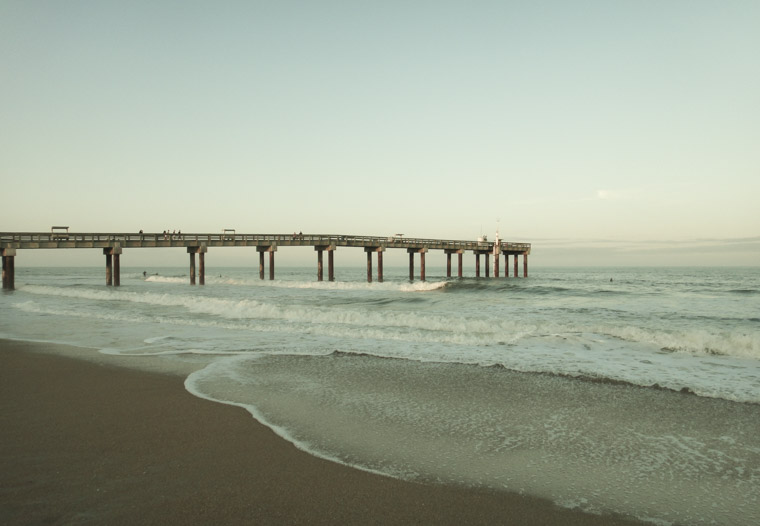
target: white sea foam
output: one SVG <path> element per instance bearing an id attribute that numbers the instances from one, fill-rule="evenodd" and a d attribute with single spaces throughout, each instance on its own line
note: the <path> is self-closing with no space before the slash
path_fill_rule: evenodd
<path id="1" fill-rule="evenodd" d="M 152 275 L 145 278 L 145 282 L 160 283 L 187 284 L 189 281 L 189 277 L 167 276 Z"/>
<path id="2" fill-rule="evenodd" d="M 419 281 L 411 283 L 387 282 L 310 281 L 291 281 L 261 280 L 257 278 L 236 278 L 220 276 L 206 275 L 205 280 L 207 285 L 219 284 L 265 288 L 298 289 L 329 290 L 350 290 L 361 291 L 365 290 L 384 291 L 421 292 L 440 290 L 446 286 L 447 281 Z M 189 281 L 189 276 L 166 276 L 152 275 L 145 278 L 145 282 L 168 284 L 175 284 L 186 285 Z"/>
<path id="3" fill-rule="evenodd" d="M 0 332 L 12 338 L 49 340 L 103 349 L 99 358 L 175 371 L 202 371 L 188 378 L 188 389 L 204 397 L 240 404 L 302 448 L 331 459 L 398 476 L 508 488 L 539 495 L 590 511 L 611 509 L 655 521 L 668 521 L 657 506 L 684 511 L 679 517 L 707 517 L 719 524 L 738 524 L 758 508 L 757 459 L 760 448 L 753 440 L 760 434 L 755 417 L 719 425 L 720 417 L 753 404 L 732 404 L 728 401 L 760 403 L 759 277 L 751 271 L 722 271 L 706 278 L 703 270 L 686 277 L 681 270 L 615 270 L 613 286 L 603 271 L 536 273 L 530 280 L 443 280 L 409 283 L 402 272 L 383 283 L 367 283 L 363 268 L 344 282 L 315 282 L 312 270 L 284 272 L 285 280 L 261 281 L 247 269 L 206 276 L 206 287 L 189 287 L 185 268 L 143 280 L 141 273 L 122 273 L 122 287 L 107 287 L 89 270 L 17 270 L 17 289 L 0 301 Z M 572 376 L 604 382 L 570 381 L 578 389 L 557 393 L 554 381 L 567 382 Z M 629 408 L 620 393 L 627 389 L 649 399 Z M 605 379 L 666 388 L 671 391 L 607 385 Z M 680 412 L 657 406 L 671 396 L 685 404 Z M 683 422 L 682 430 L 651 427 L 648 421 Z M 727 404 L 721 412 L 699 409 L 707 398 L 709 403 Z M 620 472 L 632 479 L 630 485 L 616 480 Z M 594 425 L 593 417 L 619 426 Z M 270 401 L 262 406 L 260 389 L 264 389 Z M 701 396 L 673 393 L 684 388 Z M 706 479 L 710 494 L 699 488 Z M 509 377 L 505 385 L 490 382 Z"/>
<path id="4" fill-rule="evenodd" d="M 755 357 L 760 356 L 760 335 L 735 332 L 709 332 L 693 326 L 687 331 L 666 331 L 643 327 L 610 325 L 582 326 L 549 320 L 499 319 L 475 314 L 455 315 L 414 310 L 393 310 L 337 305 L 319 307 L 276 303 L 268 301 L 160 293 L 30 285 L 21 289 L 35 296 L 56 296 L 125 305 L 146 305 L 150 310 L 134 309 L 86 308 L 71 302 L 44 305 L 34 302 L 20 302 L 15 307 L 26 312 L 109 321 L 116 324 L 147 323 L 256 334 L 267 352 L 323 353 L 332 349 L 426 362 L 444 362 L 502 366 L 518 371 L 608 378 L 646 386 L 655 384 L 675 390 L 688 389 L 699 395 L 760 403 L 760 371 Z M 186 348 L 179 344 L 177 349 L 131 347 L 120 352 L 132 354 L 183 354 Z M 320 338 L 323 344 L 295 346 L 293 338 Z M 213 345 L 203 352 L 222 355 L 230 352 L 230 345 Z M 241 335 L 231 350 L 246 349 L 245 336 Z M 155 306 L 176 308 L 180 310 L 153 312 Z M 287 344 L 278 344 L 276 335 L 289 336 Z M 684 354 L 692 356 L 687 362 L 680 358 Z"/>
<path id="5" fill-rule="evenodd" d="M 214 364 L 188 377 L 187 390 L 205 398 L 246 407 L 255 417 L 306 451 L 351 465 L 404 477 L 524 491 L 589 511 L 622 513 L 653 521 L 750 525 L 760 505 L 756 491 L 760 485 L 760 444 L 757 432 L 758 406 L 729 406 L 723 401 L 692 403 L 700 399 L 610 385 L 578 383 L 548 376 L 528 377 L 475 367 L 435 364 L 411 368 L 399 361 L 357 357 L 328 356 L 318 359 L 282 355 L 263 357 L 240 356 Z"/>
<path id="6" fill-rule="evenodd" d="M 298 439 L 286 428 L 273 423 L 252 404 L 236 401 L 233 394 L 221 400 L 209 394 L 200 387 L 201 377 L 191 374 L 186 379 L 184 384 L 187 391 L 196 396 L 210 401 L 243 408 L 249 412 L 256 420 L 270 428 L 275 434 L 288 441 L 301 450 L 323 459 L 342 464 L 365 471 L 382 475 L 388 475 L 402 478 L 404 473 L 375 470 L 361 464 L 348 462 L 338 457 L 316 449 L 307 441 Z M 245 379 L 234 374 L 227 366 L 229 359 L 224 366 L 225 374 L 231 381 L 230 385 L 233 392 L 237 389 L 246 391 Z M 211 372 L 218 366 L 219 362 L 209 365 L 206 369 Z M 246 356 L 242 358 L 248 361 L 257 357 Z"/>
<path id="7" fill-rule="evenodd" d="M 324 327 L 332 333 L 337 325 L 356 326 L 350 330 L 364 331 L 365 337 L 381 339 L 410 339 L 416 341 L 466 344 L 474 342 L 485 345 L 499 343 L 513 344 L 528 337 L 558 335 L 562 338 L 577 338 L 577 334 L 592 333 L 603 339 L 615 339 L 627 342 L 648 344 L 655 348 L 671 352 L 685 352 L 700 355 L 723 355 L 760 360 L 760 333 L 728 331 L 712 332 L 694 326 L 687 329 L 666 331 L 628 325 L 600 324 L 579 325 L 545 320 L 539 324 L 478 316 L 437 315 L 421 311 L 404 311 L 346 308 L 340 306 L 320 307 L 275 304 L 253 299 L 233 299 L 175 295 L 168 293 L 134 292 L 27 285 L 22 290 L 33 294 L 111 302 L 127 302 L 168 307 L 180 307 L 194 313 L 212 315 L 223 319 L 280 320 Z M 393 329 L 417 331 L 401 334 L 393 333 Z M 367 331 L 366 328 L 382 328 L 381 331 Z M 593 346 L 598 340 L 587 343 Z"/>

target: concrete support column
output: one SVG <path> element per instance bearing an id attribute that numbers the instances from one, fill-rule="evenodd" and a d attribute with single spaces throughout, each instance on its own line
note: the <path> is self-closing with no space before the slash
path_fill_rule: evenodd
<path id="1" fill-rule="evenodd" d="M 2 288 L 5 290 L 10 290 L 13 288 L 9 286 L 9 274 L 8 270 L 10 259 L 10 257 L 3 255 L 2 258 Z"/>
<path id="2" fill-rule="evenodd" d="M 325 245 L 323 246 L 316 246 L 314 247 L 317 254 L 317 277 L 318 281 L 323 281 L 323 252 L 328 251 L 328 278 L 330 281 L 334 281 L 333 256 L 333 252 L 335 249 L 335 245 Z"/>
<path id="3" fill-rule="evenodd" d="M 274 254 L 278 247 L 274 244 L 271 245 L 257 246 L 256 248 L 260 255 L 260 259 L 259 268 L 260 279 L 264 280 L 264 253 L 267 252 L 269 253 L 269 279 L 274 281 L 275 271 L 275 267 Z"/>
<path id="4" fill-rule="evenodd" d="M 484 253 L 485 259 L 485 277 L 488 278 L 490 277 L 490 258 L 488 253 L 486 253 L 485 255 Z"/>
<path id="5" fill-rule="evenodd" d="M 509 277 L 509 255 L 505 253 L 504 258 L 504 277 L 507 278 Z"/>
<path id="6" fill-rule="evenodd" d="M 195 255 L 199 254 L 200 265 L 199 272 L 199 281 L 200 285 L 205 285 L 205 252 L 207 252 L 207 248 L 204 244 L 200 246 L 195 246 L 187 247 L 187 251 L 190 256 L 190 285 L 196 285 L 196 262 Z"/>
<path id="7" fill-rule="evenodd" d="M 495 254 L 494 255 L 494 277 L 497 278 L 499 277 L 499 254 L 497 253 Z"/>
<path id="8" fill-rule="evenodd" d="M 190 261 L 190 285 L 196 285 L 196 264 L 195 251 L 192 252 L 188 249 Z"/>
<path id="9" fill-rule="evenodd" d="M 480 253 L 475 252 L 476 260 L 476 277 L 480 278 Z"/>
<path id="10" fill-rule="evenodd" d="M 523 277 L 526 278 L 528 277 L 528 255 L 527 253 L 523 253 Z"/>
<path id="11" fill-rule="evenodd" d="M 14 290 L 15 286 L 15 264 L 16 248 L 6 248 L 4 249 L 0 249 L 0 253 L 2 254 L 2 288 L 5 290 Z"/>
<path id="12" fill-rule="evenodd" d="M 120 286 L 120 254 L 116 252 L 113 256 L 113 267 L 114 273 L 113 278 L 114 282 L 114 286 Z"/>
<path id="13" fill-rule="evenodd" d="M 514 257 L 514 262 L 513 267 L 514 265 L 513 272 L 514 277 L 518 277 L 518 254 L 515 254 Z"/>
<path id="14" fill-rule="evenodd" d="M 103 248 L 103 253 L 106 257 L 106 286 L 120 285 L 120 268 L 119 255 L 123 252 L 120 246 Z M 113 264 L 115 259 L 115 265 Z"/>
<path id="15" fill-rule="evenodd" d="M 106 286 L 113 286 L 113 265 L 112 260 L 113 256 L 109 253 L 106 253 Z"/>
<path id="16" fill-rule="evenodd" d="M 427 252 L 428 248 L 408 248 L 407 251 L 409 255 L 409 263 L 410 281 L 414 281 L 414 254 L 419 252 L 420 256 L 421 267 L 420 274 L 420 279 L 425 282 L 426 276 L 425 253 Z"/>
<path id="17" fill-rule="evenodd" d="M 385 250 L 385 247 L 363 247 L 367 255 L 367 281 L 372 283 L 372 253 L 377 253 L 378 266 L 377 275 L 378 282 L 383 282 L 383 258 L 382 254 Z"/>
<path id="18" fill-rule="evenodd" d="M 447 277 L 450 278 L 451 276 L 451 258 L 452 254 L 458 254 L 458 260 L 459 268 L 458 275 L 461 279 L 462 275 L 462 258 L 463 250 L 459 249 L 444 249 L 447 256 Z"/>

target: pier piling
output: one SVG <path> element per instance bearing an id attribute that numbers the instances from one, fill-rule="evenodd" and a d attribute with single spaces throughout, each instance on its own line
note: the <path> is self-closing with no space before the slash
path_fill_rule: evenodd
<path id="1" fill-rule="evenodd" d="M 16 248 L 2 248 L 0 252 L 2 255 L 2 288 L 5 290 L 14 290 L 15 286 L 15 264 Z"/>
<path id="2" fill-rule="evenodd" d="M 112 255 L 106 251 L 106 286 L 113 286 L 113 277 L 112 279 L 113 270 Z"/>
<path id="3" fill-rule="evenodd" d="M 275 271 L 275 263 L 274 254 L 278 247 L 274 244 L 269 245 L 262 245 L 256 246 L 256 250 L 260 253 L 259 271 L 260 279 L 264 280 L 264 253 L 267 252 L 269 253 L 269 279 L 274 281 Z"/>
<path id="4" fill-rule="evenodd" d="M 378 282 L 383 282 L 383 261 L 382 254 L 386 248 L 382 247 L 373 246 L 371 247 L 363 247 L 367 255 L 367 281 L 372 283 L 372 253 L 377 253 L 378 266 L 378 270 L 377 275 Z"/>
<path id="5" fill-rule="evenodd" d="M 188 249 L 189 256 L 190 260 L 190 285 L 196 285 L 196 263 L 195 252 Z"/>
<path id="6" fill-rule="evenodd" d="M 121 246 L 116 246 L 103 248 L 103 253 L 106 257 L 106 286 L 120 286 L 120 262 L 119 257 L 122 252 Z"/>
<path id="7" fill-rule="evenodd" d="M 318 263 L 317 268 L 317 277 L 318 281 L 323 281 L 323 252 L 328 251 L 328 281 L 334 281 L 334 270 L 333 266 L 334 262 L 333 253 L 335 249 L 335 245 L 326 245 L 328 246 L 319 245 L 314 247 L 317 254 L 317 259 Z"/>
<path id="8" fill-rule="evenodd" d="M 207 252 L 207 248 L 204 244 L 200 246 L 191 246 L 187 247 L 187 251 L 190 256 L 190 285 L 196 285 L 196 265 L 195 254 L 199 254 L 199 285 L 205 285 L 205 252 Z"/>
<path id="9" fill-rule="evenodd" d="M 481 277 L 481 272 L 480 255 L 484 256 L 485 277 L 490 277 L 490 262 L 492 251 L 485 249 L 476 249 L 474 251 L 476 258 L 476 277 Z"/>
<path id="10" fill-rule="evenodd" d="M 420 277 L 421 281 L 426 281 L 426 276 L 425 253 L 429 250 L 424 247 L 422 248 L 408 248 L 407 251 L 409 255 L 409 280 L 414 282 L 414 254 L 419 252 L 420 256 Z"/>

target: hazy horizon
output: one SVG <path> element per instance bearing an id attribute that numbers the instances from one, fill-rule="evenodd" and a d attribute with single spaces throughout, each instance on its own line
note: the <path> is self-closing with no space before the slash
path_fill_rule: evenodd
<path id="1" fill-rule="evenodd" d="M 583 248 L 569 250 L 561 248 L 546 248 L 539 244 L 532 244 L 532 254 L 528 257 L 529 268 L 576 267 L 757 267 L 755 260 L 748 264 L 740 258 L 735 259 L 727 258 L 719 251 L 706 259 L 704 247 L 698 245 L 681 248 L 681 252 L 671 257 L 668 252 L 660 253 L 653 249 L 649 250 L 631 251 L 621 247 L 598 248 L 593 251 Z M 101 249 L 17 249 L 16 270 L 25 267 L 66 267 L 70 266 L 105 267 L 105 259 Z M 121 268 L 154 267 L 176 268 L 189 266 L 188 255 L 184 248 L 124 248 L 120 260 Z M 206 254 L 205 263 L 207 269 L 230 267 L 250 267 L 258 270 L 259 256 L 254 247 L 211 247 Z M 317 257 L 313 247 L 278 247 L 275 257 L 276 268 L 314 266 L 316 273 Z M 335 268 L 360 268 L 366 266 L 366 255 L 360 247 L 339 247 L 335 252 Z M 384 268 L 406 268 L 408 264 L 408 255 L 403 249 L 389 249 L 384 252 Z M 426 256 L 426 268 L 445 268 L 446 261 L 444 251 L 432 250 Z M 464 270 L 475 270 L 475 255 L 469 252 L 463 255 Z M 456 273 L 457 260 L 455 256 L 452 260 L 452 272 Z M 748 241 L 746 250 L 751 254 L 755 245 Z M 523 257 L 519 256 L 519 271 L 522 276 Z M 415 256 L 416 273 L 419 273 L 419 256 Z M 500 259 L 500 267 L 503 275 L 504 260 L 503 255 Z M 685 258 L 684 251 L 692 254 L 692 258 Z M 513 260 L 510 256 L 509 264 L 511 275 Z M 484 274 L 484 261 L 481 257 L 481 270 Z M 377 265 L 376 258 L 373 258 L 373 266 Z M 692 263 L 681 263 L 688 259 Z M 493 270 L 493 256 L 490 263 Z"/>

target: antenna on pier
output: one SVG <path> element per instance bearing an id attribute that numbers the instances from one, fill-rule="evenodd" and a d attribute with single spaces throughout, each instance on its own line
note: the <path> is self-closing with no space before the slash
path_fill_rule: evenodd
<path id="1" fill-rule="evenodd" d="M 499 225 L 500 219 L 496 217 L 496 232 L 493 247 L 493 253 L 495 258 L 497 258 L 500 253 L 500 244 L 499 229 Z"/>

